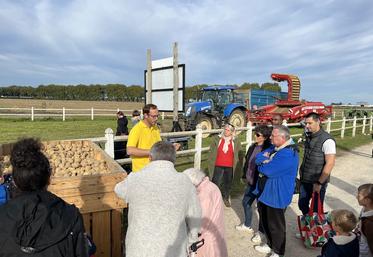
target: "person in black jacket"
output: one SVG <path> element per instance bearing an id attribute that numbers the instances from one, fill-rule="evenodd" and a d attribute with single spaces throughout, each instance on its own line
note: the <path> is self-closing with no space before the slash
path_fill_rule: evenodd
<path id="1" fill-rule="evenodd" d="M 243 223 L 236 226 L 236 229 L 242 231 L 253 232 L 253 229 L 251 227 L 252 215 L 252 211 L 251 206 L 254 201 L 257 197 L 253 192 L 255 190 L 258 177 L 258 172 L 257 167 L 255 164 L 255 156 L 260 152 L 268 148 L 272 145 L 270 141 L 271 128 L 265 125 L 259 125 L 254 129 L 255 135 L 255 142 L 249 148 L 246 154 L 242 177 L 242 181 L 246 184 L 246 188 L 242 202 L 242 203 L 244 209 L 245 219 Z M 254 243 L 261 243 L 260 235 L 259 233 L 252 239 Z M 263 233 L 260 227 L 259 231 Z"/>
<path id="2" fill-rule="evenodd" d="M 68 204 L 63 200 L 47 190 L 51 175 L 51 168 L 48 160 L 41 150 L 41 146 L 40 142 L 32 138 L 27 138 L 19 141 L 15 144 L 11 153 L 11 163 L 13 167 L 13 176 L 14 182 L 20 193 L 15 197 L 0 207 L 0 257 L 24 257 L 28 256 L 39 257 L 89 257 L 87 237 L 86 238 L 82 216 L 77 208 L 73 205 Z"/>
<path id="3" fill-rule="evenodd" d="M 126 116 L 124 115 L 122 111 L 118 111 L 117 114 L 117 123 L 116 136 L 120 136 L 127 135 L 129 134 L 128 127 L 128 120 Z M 118 142 L 114 142 L 114 159 L 120 159 L 127 158 L 126 147 L 127 141 L 123 142 L 124 141 L 116 141 Z"/>

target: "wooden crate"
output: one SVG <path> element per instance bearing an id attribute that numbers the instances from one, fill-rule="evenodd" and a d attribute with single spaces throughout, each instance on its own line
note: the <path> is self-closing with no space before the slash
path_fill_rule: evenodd
<path id="1" fill-rule="evenodd" d="M 104 159 L 111 173 L 105 174 L 86 176 L 64 177 L 52 177 L 48 190 L 65 200 L 65 201 L 78 207 L 83 216 L 86 231 L 90 233 L 97 247 L 96 257 L 117 257 L 122 256 L 122 210 L 127 207 L 123 200 L 119 199 L 114 192 L 114 188 L 116 184 L 124 179 L 128 175 L 117 162 L 116 162 L 94 143 L 87 141 L 94 149 L 96 158 L 100 158 Z M 13 144 L 0 145 L 0 156 L 10 154 Z"/>

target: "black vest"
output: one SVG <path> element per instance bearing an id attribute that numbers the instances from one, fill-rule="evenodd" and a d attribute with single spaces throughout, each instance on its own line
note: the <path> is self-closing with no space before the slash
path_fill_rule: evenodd
<path id="1" fill-rule="evenodd" d="M 330 134 L 321 129 L 317 132 L 312 134 L 306 138 L 303 161 L 300 170 L 300 176 L 301 182 L 310 183 L 314 183 L 318 181 L 321 175 L 323 168 L 325 164 L 325 156 L 322 150 L 323 143 L 329 139 L 333 139 Z"/>

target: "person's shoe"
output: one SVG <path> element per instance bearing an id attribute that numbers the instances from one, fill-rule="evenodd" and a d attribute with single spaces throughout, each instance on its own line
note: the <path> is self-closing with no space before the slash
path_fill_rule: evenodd
<path id="1" fill-rule="evenodd" d="M 281 256 L 275 253 L 273 253 L 268 257 L 284 257 L 282 256 Z"/>
<path id="2" fill-rule="evenodd" d="M 231 207 L 231 203 L 229 199 L 224 199 L 223 201 L 226 207 Z"/>
<path id="3" fill-rule="evenodd" d="M 300 233 L 296 233 L 295 236 L 297 239 L 301 239 L 302 237 Z"/>
<path id="4" fill-rule="evenodd" d="M 271 248 L 266 244 L 262 244 L 264 245 L 260 245 L 254 246 L 254 249 L 258 252 L 268 254 L 272 252 Z"/>
<path id="5" fill-rule="evenodd" d="M 237 225 L 235 227 L 235 229 L 241 231 L 246 231 L 250 233 L 253 233 L 254 231 L 252 228 L 247 226 L 243 223 L 239 225 Z"/>
<path id="6" fill-rule="evenodd" d="M 262 238 L 260 234 L 260 232 L 258 232 L 252 237 L 251 241 L 256 244 L 261 244 L 262 242 Z"/>

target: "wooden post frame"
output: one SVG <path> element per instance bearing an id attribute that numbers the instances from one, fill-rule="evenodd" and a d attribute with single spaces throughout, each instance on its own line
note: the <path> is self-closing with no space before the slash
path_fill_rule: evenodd
<path id="1" fill-rule="evenodd" d="M 202 132 L 203 130 L 199 123 L 196 128 L 197 136 L 196 134 L 195 141 L 195 148 L 196 152 L 195 153 L 194 164 L 194 168 L 199 169 L 201 168 L 202 150 Z"/>
<path id="2" fill-rule="evenodd" d="M 346 123 L 346 119 L 344 116 L 342 122 L 341 134 L 341 138 L 344 138 L 345 130 Z"/>
<path id="3" fill-rule="evenodd" d="M 352 137 L 355 137 L 356 135 L 356 131 L 357 117 L 355 116 L 354 115 L 353 124 Z"/>

